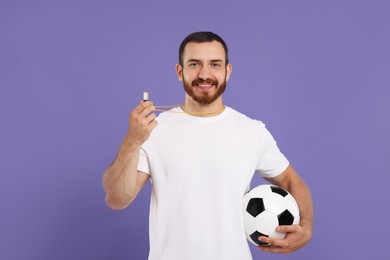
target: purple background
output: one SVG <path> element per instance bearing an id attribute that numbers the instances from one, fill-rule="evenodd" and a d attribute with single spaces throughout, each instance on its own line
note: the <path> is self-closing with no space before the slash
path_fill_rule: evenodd
<path id="1" fill-rule="evenodd" d="M 389 99 L 390 95 L 390 1 L 205 1 L 10 1 L 1 0 L 0 5 L 0 174 L 0 259 L 95 259 L 146 259 L 148 251 L 148 216 L 150 184 L 143 190 L 133 205 L 122 211 L 112 211 L 105 205 L 101 179 L 103 172 L 113 159 L 127 129 L 127 118 L 131 109 L 141 100 L 143 90 L 149 91 L 154 103 L 160 105 L 179 103 L 185 97 L 174 71 L 179 43 L 188 33 L 200 30 L 211 30 L 221 35 L 228 43 L 233 72 L 224 100 L 226 104 L 250 116 L 265 122 L 283 151 L 311 188 L 315 205 L 315 228 L 313 240 L 307 247 L 291 255 L 265 255 L 252 246 L 254 259 L 383 259 L 388 250 L 389 177 L 387 160 L 390 153 Z M 253 186 L 264 182 L 255 175 Z"/>

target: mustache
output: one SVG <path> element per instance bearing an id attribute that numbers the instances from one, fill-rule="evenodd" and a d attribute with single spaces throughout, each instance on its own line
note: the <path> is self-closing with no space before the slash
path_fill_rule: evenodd
<path id="1" fill-rule="evenodd" d="M 204 80 L 200 79 L 197 79 L 192 81 L 192 86 L 199 84 L 211 84 L 217 86 L 218 86 L 218 82 L 217 80 L 209 79 Z"/>

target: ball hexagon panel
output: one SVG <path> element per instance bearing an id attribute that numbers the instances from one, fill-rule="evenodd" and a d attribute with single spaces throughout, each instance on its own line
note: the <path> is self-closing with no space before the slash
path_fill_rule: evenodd
<path id="1" fill-rule="evenodd" d="M 256 228 L 256 229 L 260 232 L 267 235 L 271 234 L 276 231 L 275 230 L 276 226 L 278 226 L 279 223 L 278 216 L 270 212 L 266 211 L 265 211 L 258 215 L 255 220 Z"/>
<path id="2" fill-rule="evenodd" d="M 263 194 L 263 199 L 265 210 L 273 213 L 277 215 L 278 215 L 283 212 L 286 208 L 286 202 L 285 197 L 283 197 L 280 195 L 276 193 L 268 193 L 264 195 Z"/>
<path id="3" fill-rule="evenodd" d="M 265 193 L 266 194 L 271 193 L 270 185 L 260 185 L 252 189 L 247 193 L 251 195 L 249 196 L 252 198 L 260 197 L 261 199 Z"/>
<path id="4" fill-rule="evenodd" d="M 256 232 L 256 220 L 253 216 L 246 212 L 244 212 L 243 219 L 243 220 L 245 224 L 244 226 L 245 232 L 248 236 L 248 234 L 252 234 L 255 230 Z"/>

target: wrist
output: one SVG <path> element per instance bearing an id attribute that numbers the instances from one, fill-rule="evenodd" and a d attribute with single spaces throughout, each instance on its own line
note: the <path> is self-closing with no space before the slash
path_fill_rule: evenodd
<path id="1" fill-rule="evenodd" d="M 142 142 L 138 141 L 137 138 L 135 138 L 133 134 L 129 132 L 127 132 L 124 139 L 124 143 L 128 148 L 138 150 L 141 148 Z"/>
<path id="2" fill-rule="evenodd" d="M 308 220 L 304 219 L 301 219 L 299 225 L 306 228 L 311 229 L 312 229 L 312 222 Z"/>
<path id="3" fill-rule="evenodd" d="M 307 234 L 310 239 L 312 236 L 313 230 L 313 226 L 312 221 L 306 220 L 301 220 L 299 224 L 302 228 Z"/>

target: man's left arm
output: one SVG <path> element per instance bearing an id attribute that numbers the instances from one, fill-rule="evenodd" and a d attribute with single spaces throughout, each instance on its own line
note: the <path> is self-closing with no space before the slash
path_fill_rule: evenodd
<path id="1" fill-rule="evenodd" d="M 265 252 L 282 253 L 290 253 L 299 249 L 308 243 L 312 236 L 313 222 L 313 204 L 309 188 L 296 172 L 290 164 L 283 173 L 273 178 L 266 178 L 266 180 L 275 185 L 282 187 L 290 192 L 297 202 L 300 210 L 300 225 L 282 226 L 276 227 L 278 232 L 288 233 L 284 239 L 278 239 L 260 236 L 260 240 L 270 244 L 269 246 L 259 246 L 260 250 Z"/>

